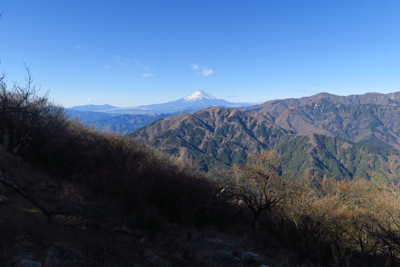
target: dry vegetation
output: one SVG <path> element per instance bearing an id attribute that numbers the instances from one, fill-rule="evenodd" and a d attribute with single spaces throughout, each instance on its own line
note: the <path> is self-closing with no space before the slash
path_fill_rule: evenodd
<path id="1" fill-rule="evenodd" d="M 337 181 L 333 179 L 324 179 L 318 182 L 311 176 L 306 174 L 295 181 L 285 181 L 280 178 L 279 160 L 275 151 L 263 151 L 258 155 L 251 155 L 246 165 L 240 168 L 236 167 L 218 174 L 221 183 L 229 199 L 238 207 L 250 210 L 253 216 L 252 225 L 258 228 L 258 236 L 265 232 L 265 238 L 272 236 L 281 236 L 281 241 L 284 246 L 296 250 L 299 261 L 311 261 L 338 266 L 349 264 L 359 266 L 396 266 L 399 262 L 400 242 L 400 193 L 396 184 L 390 183 L 377 185 L 369 180 L 343 181 Z"/>
<path id="2" fill-rule="evenodd" d="M 249 157 L 246 165 L 233 167 L 212 177 L 192 169 L 189 165 L 145 147 L 135 140 L 128 140 L 115 134 L 96 131 L 68 118 L 62 108 L 56 107 L 49 101 L 47 95 L 38 96 L 29 74 L 26 87 L 16 84 L 9 90 L 4 80 L 0 79 L 0 167 L 6 179 L 10 180 L 49 208 L 59 208 L 54 217 L 55 226 L 48 227 L 45 217 L 38 212 L 26 213 L 36 209 L 4 186 L 0 187 L 0 194 L 10 194 L 10 204 L 0 204 L 0 262 L 5 266 L 13 266 L 21 259 L 26 258 L 43 262 L 48 266 L 140 266 L 237 266 L 266 264 L 272 266 L 395 266 L 399 264 L 400 250 L 400 193 L 396 184 L 390 183 L 377 185 L 366 180 L 348 181 L 337 181 L 330 179 L 315 181 L 311 175 L 305 175 L 295 181 L 283 180 L 280 176 L 279 156 L 273 150 Z M 261 255 L 255 263 L 219 258 L 216 251 L 220 249 L 235 251 L 252 251 Z"/>

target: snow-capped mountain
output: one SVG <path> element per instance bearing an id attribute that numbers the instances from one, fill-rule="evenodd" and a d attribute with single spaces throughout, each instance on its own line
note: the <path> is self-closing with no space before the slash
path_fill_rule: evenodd
<path id="1" fill-rule="evenodd" d="M 119 114 L 164 114 L 190 112 L 197 110 L 204 109 L 210 107 L 236 107 L 249 106 L 257 103 L 237 103 L 229 102 L 225 100 L 217 98 L 203 91 L 196 91 L 190 95 L 177 100 L 165 103 L 160 104 L 144 105 L 135 107 L 117 108 L 100 110 L 96 109 L 90 110 L 92 111 Z M 80 107 L 74 107 L 75 110 L 87 109 L 88 106 L 82 106 Z"/>
<path id="2" fill-rule="evenodd" d="M 203 91 L 196 91 L 196 92 L 188 96 L 183 98 L 185 101 L 190 102 L 188 101 L 192 102 L 204 99 L 205 98 L 209 100 L 219 100 L 219 99 L 211 95 L 206 93 Z"/>

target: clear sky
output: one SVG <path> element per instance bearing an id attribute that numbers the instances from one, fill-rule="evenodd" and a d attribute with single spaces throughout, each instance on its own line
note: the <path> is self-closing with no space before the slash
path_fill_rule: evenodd
<path id="1" fill-rule="evenodd" d="M 282 98 L 307 96 L 320 92 L 327 92 L 342 95 L 376 92 L 385 93 L 400 91 L 400 0 L 291 0 L 156 0 L 95 1 L 87 0 L 0 0 L 0 11 L 4 12 L 0 20 L 0 70 L 6 72 L 9 84 L 15 81 L 23 84 L 25 75 L 23 63 L 30 67 L 34 80 L 45 91 L 50 89 L 50 95 L 57 103 L 67 107 L 97 103 L 124 107 L 172 101 L 200 90 L 229 101 L 254 102 Z"/>

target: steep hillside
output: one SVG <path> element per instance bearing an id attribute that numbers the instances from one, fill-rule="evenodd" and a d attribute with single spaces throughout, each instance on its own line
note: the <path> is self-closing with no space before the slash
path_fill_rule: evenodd
<path id="1" fill-rule="evenodd" d="M 300 171 L 310 170 L 320 177 L 324 175 L 341 179 L 346 177 L 351 178 L 365 176 L 368 170 L 381 170 L 383 162 L 393 161 L 398 158 L 396 152 L 390 149 L 371 146 L 363 144 L 357 144 L 344 139 L 320 134 L 297 134 L 291 129 L 285 129 L 287 125 L 292 125 L 292 123 L 283 124 L 273 123 L 270 116 L 257 113 L 244 113 L 236 109 L 210 108 L 196 113 L 192 115 L 186 114 L 157 121 L 128 135 L 152 146 L 158 147 L 163 151 L 180 157 L 186 160 L 198 161 L 205 171 L 214 171 L 235 164 L 243 164 L 249 152 L 258 152 L 262 149 L 275 149 L 283 155 L 283 170 L 285 174 L 292 176 Z M 308 132 L 326 133 L 326 130 L 315 127 Z"/>
<path id="2" fill-rule="evenodd" d="M 185 114 L 157 121 L 128 135 L 130 137 L 138 138 L 141 141 L 160 148 L 167 153 L 178 155 L 185 159 L 192 159 L 201 162 L 202 168 L 206 171 L 224 166 L 228 166 L 235 163 L 244 163 L 246 158 L 247 151 L 258 151 L 275 143 L 279 137 L 291 132 L 280 128 L 274 125 L 261 114 L 253 115 L 244 113 L 236 109 L 220 108 L 212 108 L 197 112 L 193 115 Z"/>
<path id="3" fill-rule="evenodd" d="M 313 103 L 296 107 L 275 109 L 261 113 L 283 129 L 291 130 L 296 133 L 320 133 L 345 138 L 353 142 L 369 144 L 384 147 L 400 149 L 400 106 L 385 106 L 374 104 L 331 104 L 325 101 Z"/>
<path id="4" fill-rule="evenodd" d="M 272 148 L 282 154 L 283 172 L 288 177 L 295 177 L 305 171 L 309 171 L 313 175 L 320 177 L 333 177 L 337 179 L 350 178 L 370 178 L 370 172 L 377 174 L 384 180 L 388 180 L 397 177 L 394 174 L 399 167 L 398 164 L 400 157 L 399 153 L 395 150 L 362 144 L 353 143 L 345 139 L 323 135 L 314 134 L 304 135 L 296 134 L 298 135 L 286 135 L 277 142 Z"/>

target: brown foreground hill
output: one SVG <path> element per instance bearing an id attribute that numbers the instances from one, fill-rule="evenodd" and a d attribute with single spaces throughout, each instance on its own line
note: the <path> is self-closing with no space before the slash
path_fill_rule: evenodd
<path id="1" fill-rule="evenodd" d="M 182 221 L 178 218 L 169 220 L 164 211 L 143 201 L 141 208 L 128 211 L 121 206 L 127 200 L 116 200 L 114 196 L 97 195 L 84 184 L 63 179 L 48 174 L 33 167 L 20 158 L 10 154 L 0 147 L 0 166 L 4 171 L 4 177 L 15 184 L 47 209 L 61 208 L 51 216 L 51 224 L 41 210 L 19 194 L 0 183 L 0 267 L 26 266 L 20 264 L 24 261 L 40 263 L 45 267 L 78 266 L 226 266 L 257 266 L 263 263 L 272 266 L 293 266 L 296 261 L 296 253 L 279 246 L 265 246 L 253 240 L 252 235 L 244 225 L 233 227 L 227 225 L 223 228 L 211 224 L 206 227 L 197 228 L 194 221 Z M 227 257 L 233 250 L 242 253 L 250 251 L 259 255 L 256 261 L 248 263 Z"/>

